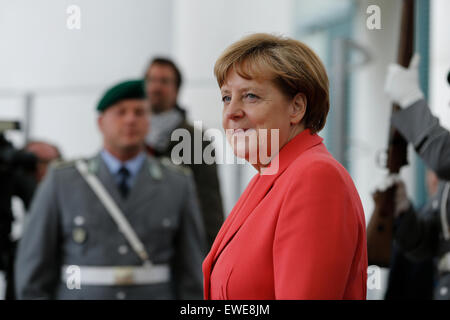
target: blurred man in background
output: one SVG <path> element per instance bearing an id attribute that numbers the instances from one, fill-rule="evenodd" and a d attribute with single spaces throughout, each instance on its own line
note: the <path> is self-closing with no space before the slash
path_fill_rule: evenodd
<path id="1" fill-rule="evenodd" d="M 148 132 L 149 110 L 145 97 L 143 82 L 138 80 L 119 83 L 108 90 L 98 104 L 98 125 L 103 137 L 103 148 L 94 158 L 59 163 L 52 168 L 40 186 L 33 201 L 24 235 L 20 242 L 16 264 L 16 285 L 18 298 L 25 299 L 202 299 L 201 264 L 205 254 L 204 232 L 192 177 L 189 170 L 179 168 L 168 162 L 162 162 L 146 155 L 144 140 Z"/>
<path id="2" fill-rule="evenodd" d="M 47 172 L 48 167 L 51 162 L 57 160 L 61 160 L 61 154 L 60 150 L 56 146 L 49 143 L 42 141 L 36 140 L 28 142 L 24 148 L 27 151 L 35 154 L 38 160 L 37 163 L 36 174 L 35 174 L 37 182 L 41 182 L 45 176 Z"/>
<path id="3" fill-rule="evenodd" d="M 194 131 L 199 129 L 194 128 L 187 120 L 185 110 L 179 107 L 177 101 L 180 88 L 182 84 L 182 75 L 174 62 L 166 58 L 158 57 L 151 61 L 145 73 L 146 89 L 147 97 L 150 104 L 152 115 L 150 122 L 150 131 L 146 139 L 149 151 L 157 157 L 166 157 L 171 158 L 172 149 L 180 142 L 171 140 L 171 135 L 174 130 L 179 129 L 185 129 L 190 133 L 191 139 L 191 161 L 187 165 L 193 172 L 201 210 L 207 236 L 208 249 L 210 248 L 223 222 L 224 216 L 217 170 L 215 163 L 209 165 L 203 162 L 200 164 L 194 164 Z M 201 153 L 208 146 L 210 142 L 206 141 L 202 141 L 202 146 Z M 199 133 L 199 136 L 203 137 L 203 133 Z"/>

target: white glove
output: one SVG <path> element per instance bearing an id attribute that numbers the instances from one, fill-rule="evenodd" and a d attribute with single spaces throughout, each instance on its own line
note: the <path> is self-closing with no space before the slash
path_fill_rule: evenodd
<path id="1" fill-rule="evenodd" d="M 412 58 L 408 69 L 405 68 L 397 64 L 389 64 L 388 70 L 385 82 L 385 86 L 384 90 L 391 100 L 399 105 L 400 107 L 405 108 L 424 98 L 424 95 L 419 86 L 419 78 L 418 69 L 420 57 L 417 53 Z"/>
<path id="2" fill-rule="evenodd" d="M 384 192 L 391 187 L 401 181 L 399 174 L 390 174 L 386 176 L 385 176 L 382 181 L 381 181 L 375 186 L 375 190 L 371 193 L 380 192 Z"/>

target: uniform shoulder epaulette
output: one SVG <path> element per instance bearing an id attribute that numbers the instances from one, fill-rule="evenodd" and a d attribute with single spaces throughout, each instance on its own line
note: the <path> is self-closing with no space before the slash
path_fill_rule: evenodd
<path id="1" fill-rule="evenodd" d="M 179 165 L 175 164 L 167 157 L 164 157 L 160 158 L 160 161 L 163 166 L 173 171 L 187 175 L 187 176 L 192 175 L 192 171 L 190 168 L 183 165 Z"/>
<path id="2" fill-rule="evenodd" d="M 62 169 L 72 167 L 74 167 L 77 160 L 77 159 L 73 160 L 55 160 L 50 163 L 50 166 L 54 169 Z"/>

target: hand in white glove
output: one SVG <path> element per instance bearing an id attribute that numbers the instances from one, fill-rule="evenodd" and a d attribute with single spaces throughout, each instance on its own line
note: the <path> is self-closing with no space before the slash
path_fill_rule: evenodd
<path id="1" fill-rule="evenodd" d="M 419 78 L 418 69 L 420 57 L 417 53 L 412 58 L 408 69 L 405 68 L 397 64 L 389 64 L 388 70 L 385 82 L 385 86 L 384 90 L 391 100 L 399 105 L 400 107 L 405 108 L 424 98 L 424 95 L 419 86 Z"/>

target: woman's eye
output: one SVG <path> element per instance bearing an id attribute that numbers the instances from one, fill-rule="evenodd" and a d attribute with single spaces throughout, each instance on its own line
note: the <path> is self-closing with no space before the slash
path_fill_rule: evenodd
<path id="1" fill-rule="evenodd" d="M 226 102 L 230 102 L 231 98 L 230 96 L 224 96 L 223 95 L 222 100 L 225 104 Z"/>
<path id="2" fill-rule="evenodd" d="M 254 94 L 250 93 L 246 93 L 244 97 L 252 101 L 257 100 L 259 97 Z"/>

